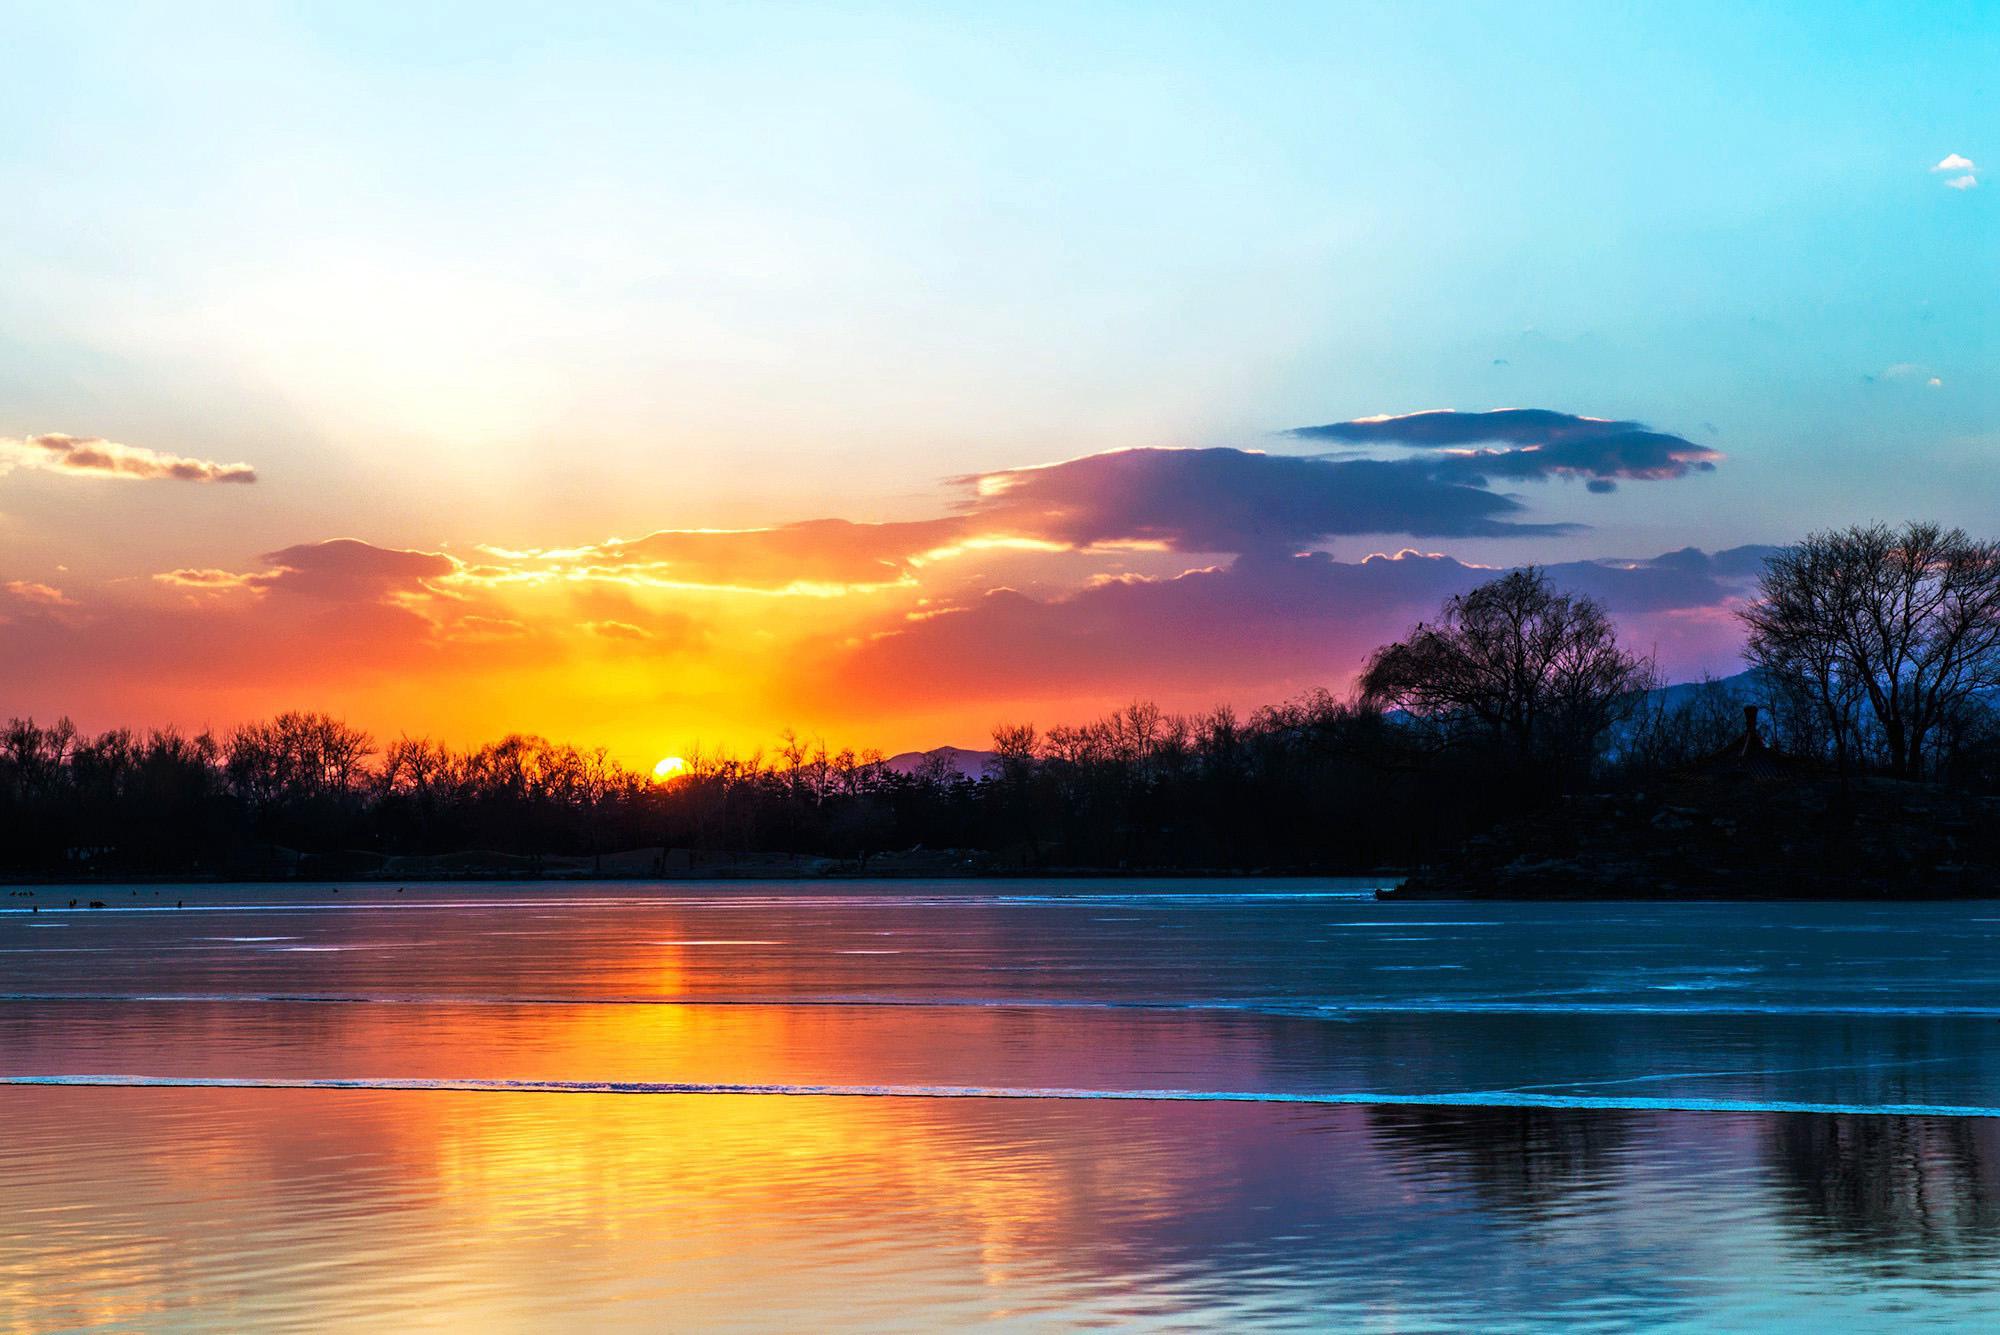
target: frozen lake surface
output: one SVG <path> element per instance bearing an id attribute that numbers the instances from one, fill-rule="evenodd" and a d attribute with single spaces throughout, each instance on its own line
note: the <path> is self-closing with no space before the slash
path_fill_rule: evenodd
<path id="1" fill-rule="evenodd" d="M 933 1328 L 945 1324 L 1453 1328 L 1992 1325 L 2000 1305 L 2000 904 L 1380 904 L 1363 881 L 1098 881 L 42 888 L 0 906 L 0 1329 L 538 1326 L 588 1319 L 610 1327 Z"/>

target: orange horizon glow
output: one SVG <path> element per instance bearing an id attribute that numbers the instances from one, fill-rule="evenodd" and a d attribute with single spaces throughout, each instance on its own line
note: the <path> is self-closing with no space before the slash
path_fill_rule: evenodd
<path id="1" fill-rule="evenodd" d="M 1184 713 L 1227 705 L 1243 713 L 1318 688 L 1344 691 L 1368 653 L 1505 563 L 1516 503 L 1403 463 L 1373 506 L 1384 525 L 1425 523 L 1432 507 L 1487 542 L 1474 553 L 1408 545 L 1338 560 L 1319 534 L 1346 524 L 1350 488 L 1381 487 L 1379 465 L 1244 450 L 1132 448 L 950 479 L 950 501 L 927 518 L 869 522 L 830 517 L 751 527 L 687 527 L 559 545 L 397 546 L 350 536 L 294 543 L 227 564 L 189 560 L 94 577 L 62 566 L 0 583 L 0 715 L 74 718 L 84 728 L 168 726 L 220 730 L 293 708 L 333 713 L 385 740 L 409 733 L 468 748 L 516 732 L 607 751 L 632 771 L 653 772 L 661 755 L 769 750 L 786 730 L 839 751 L 984 747 L 995 725 L 1080 723 L 1141 698 Z M 1669 668 L 1732 671 L 1738 635 L 1729 608 L 1743 595 L 1745 561 L 1707 571 L 1673 557 L 1572 562 L 1556 574 L 1606 591 L 1641 644 L 1658 647 Z M 233 479 L 232 465 L 68 437 L 55 437 L 75 488 L 149 469 L 163 478 Z M 1716 453 L 1680 441 L 1637 463 L 1617 439 L 1591 468 L 1646 479 L 1711 466 Z M 1529 430 L 1467 414 L 1450 429 L 1477 434 Z M 1566 431 L 1607 429 L 1601 420 L 1535 413 Z M 1510 457 L 1538 468 L 1539 449 L 1522 445 Z M 254 496 L 262 483 L 201 491 Z M 1374 419 L 1338 429 L 1380 431 Z"/>

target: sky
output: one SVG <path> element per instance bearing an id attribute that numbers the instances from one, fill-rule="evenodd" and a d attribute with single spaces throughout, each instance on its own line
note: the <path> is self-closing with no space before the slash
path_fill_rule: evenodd
<path id="1" fill-rule="evenodd" d="M 1496 569 L 1534 563 L 1604 602 L 1670 678 L 1736 670 L 1740 606 L 1768 549 L 1834 523 L 1932 517 L 1995 536 L 2000 493 L 2000 243 L 1994 213 L 2000 14 L 1989 5 L 594 5 L 0 4 L 11 81 L 0 133 L 0 715 L 216 730 L 284 708 L 326 709 L 374 731 L 469 743 L 520 730 L 605 747 L 634 765 L 694 746 L 752 749 L 789 727 L 837 746 L 980 746 L 996 722 L 1071 723 L 1139 697 L 1188 710 L 1348 688 L 1368 652 Z"/>

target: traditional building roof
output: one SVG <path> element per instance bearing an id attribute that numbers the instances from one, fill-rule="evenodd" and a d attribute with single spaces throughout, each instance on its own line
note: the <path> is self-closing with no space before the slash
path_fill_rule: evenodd
<path id="1" fill-rule="evenodd" d="M 1704 772 L 1737 772 L 1759 777 L 1787 777 L 1815 767 L 1809 761 L 1777 751 L 1765 744 L 1758 726 L 1759 706 L 1744 705 L 1745 730 L 1741 736 L 1699 762 L 1695 769 Z"/>

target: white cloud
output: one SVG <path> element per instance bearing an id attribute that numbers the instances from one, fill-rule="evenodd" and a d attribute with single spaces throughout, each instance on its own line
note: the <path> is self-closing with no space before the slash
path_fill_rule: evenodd
<path id="1" fill-rule="evenodd" d="M 1943 380 L 1928 366 L 1917 363 L 1904 362 L 1890 365 L 1872 379 L 1890 382 L 1912 383 L 1920 381 L 1928 388 L 1938 389 L 1943 387 Z"/>
<path id="2" fill-rule="evenodd" d="M 1973 161 L 1957 153 L 1951 153 L 1929 170 L 1936 173 L 1951 172 L 1973 172 L 1978 170 Z"/>
<path id="3" fill-rule="evenodd" d="M 1947 187 L 1956 190 L 1966 190 L 1976 187 L 1978 183 L 1977 178 L 1969 173 L 1949 180 L 1945 182 Z"/>

